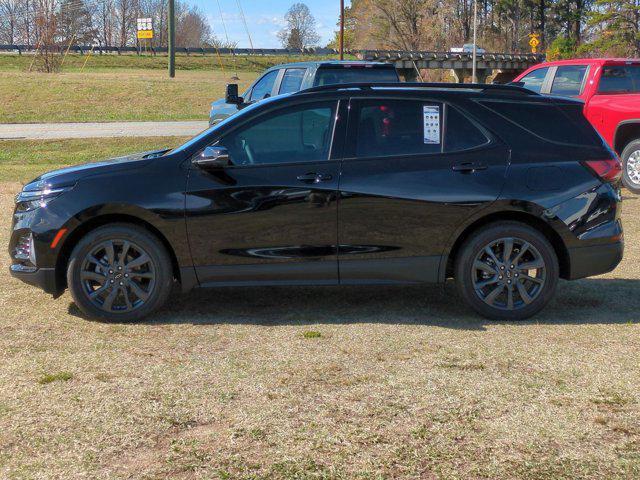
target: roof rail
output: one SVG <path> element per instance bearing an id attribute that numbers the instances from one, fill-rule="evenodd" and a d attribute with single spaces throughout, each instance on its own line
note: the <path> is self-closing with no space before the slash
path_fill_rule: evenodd
<path id="1" fill-rule="evenodd" d="M 445 90 L 453 89 L 468 90 L 476 90 L 482 92 L 497 92 L 528 95 L 539 95 L 539 94 L 520 86 L 499 84 L 457 83 L 443 83 L 401 82 L 386 82 L 384 83 L 355 83 L 335 84 L 311 87 L 298 92 L 295 94 L 311 93 L 315 92 L 347 90 L 355 89 L 362 90 L 370 90 L 376 88 L 413 89 L 418 89 L 422 88 L 426 89 Z"/>

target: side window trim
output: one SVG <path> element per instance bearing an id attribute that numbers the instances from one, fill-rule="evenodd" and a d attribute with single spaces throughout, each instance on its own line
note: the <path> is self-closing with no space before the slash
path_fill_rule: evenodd
<path id="1" fill-rule="evenodd" d="M 557 68 L 557 66 L 548 67 L 548 70 L 543 81 L 540 93 L 543 94 L 548 94 L 550 93 Z"/>
<path id="2" fill-rule="evenodd" d="M 344 138 L 339 138 L 336 142 L 336 134 L 344 136 L 345 124 L 340 122 L 340 113 L 344 110 L 344 106 L 347 102 L 343 99 L 332 98 L 324 100 L 310 100 L 295 106 L 308 104 L 312 104 L 324 101 L 328 103 L 333 102 L 333 107 L 335 111 L 334 119 L 331 123 L 332 130 L 329 147 L 328 158 L 317 162 L 326 163 L 340 162 L 342 158 L 334 156 L 334 147 L 342 148 L 341 142 L 344 143 Z M 199 155 L 207 146 L 215 146 L 227 135 L 232 133 L 239 129 L 248 125 L 266 115 L 279 111 L 286 111 L 290 109 L 290 105 L 277 108 L 270 109 L 263 112 L 257 116 L 249 119 L 232 127 L 215 138 L 204 147 L 198 150 L 192 157 Z M 316 162 L 285 162 L 281 163 L 270 163 L 251 165 L 240 165 L 232 164 L 224 168 L 227 169 L 239 169 L 305 165 Z"/>

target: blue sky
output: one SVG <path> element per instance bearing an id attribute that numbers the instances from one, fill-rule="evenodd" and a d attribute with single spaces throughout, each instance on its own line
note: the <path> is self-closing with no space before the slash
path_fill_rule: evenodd
<path id="1" fill-rule="evenodd" d="M 296 0 L 239 0 L 245 15 L 253 43 L 255 48 L 277 48 L 281 46 L 275 34 L 284 26 L 284 14 Z M 339 0 L 304 0 L 316 20 L 317 31 L 321 38 L 320 44 L 323 46 L 333 38 L 333 33 L 336 29 L 339 13 Z M 249 41 L 239 12 L 237 0 L 219 0 L 230 41 L 236 41 L 239 47 L 249 47 Z M 223 26 L 218 9 L 217 0 L 188 0 L 188 3 L 194 3 L 204 12 L 208 19 L 215 35 L 221 40 L 225 39 Z"/>

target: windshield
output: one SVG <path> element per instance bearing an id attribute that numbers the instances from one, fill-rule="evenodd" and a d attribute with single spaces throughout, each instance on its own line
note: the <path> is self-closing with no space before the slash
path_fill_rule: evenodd
<path id="1" fill-rule="evenodd" d="M 396 70 L 392 68 L 353 67 L 350 68 L 341 67 L 337 68 L 322 68 L 317 71 L 314 86 L 319 86 L 335 84 L 358 83 L 387 83 L 398 82 L 399 80 Z"/>

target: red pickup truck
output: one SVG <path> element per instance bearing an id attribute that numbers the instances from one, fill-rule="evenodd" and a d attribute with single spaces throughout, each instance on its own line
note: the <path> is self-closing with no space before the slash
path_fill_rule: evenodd
<path id="1" fill-rule="evenodd" d="M 543 63 L 530 68 L 516 78 L 513 82 L 519 82 L 525 87 L 542 94 L 568 96 L 578 98 L 584 101 L 584 115 L 598 131 L 610 146 L 620 156 L 623 166 L 623 183 L 633 192 L 640 193 L 640 59 L 576 59 Z"/>

